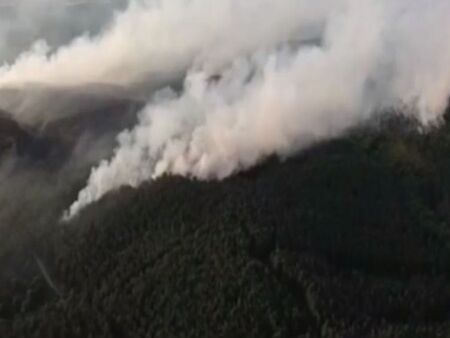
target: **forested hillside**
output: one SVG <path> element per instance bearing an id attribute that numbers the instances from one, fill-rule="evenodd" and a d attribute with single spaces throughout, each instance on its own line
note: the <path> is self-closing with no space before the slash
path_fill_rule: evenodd
<path id="1" fill-rule="evenodd" d="M 319 144 L 289 160 L 269 159 L 257 168 L 220 182 L 201 182 L 175 177 L 165 177 L 136 189 L 126 188 L 108 195 L 69 223 L 61 225 L 55 220 L 36 233 L 23 232 L 0 255 L 0 337 L 304 337 L 405 338 L 450 337 L 450 123 L 445 123 L 424 133 L 412 120 L 396 115 L 349 132 L 346 136 Z"/>

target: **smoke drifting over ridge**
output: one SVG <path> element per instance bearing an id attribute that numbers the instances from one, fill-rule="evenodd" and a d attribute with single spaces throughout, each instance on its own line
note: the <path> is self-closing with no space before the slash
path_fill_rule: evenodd
<path id="1" fill-rule="evenodd" d="M 31 50 L 23 54 L 10 65 L 6 65 L 0 69 L 0 85 L 4 86 L 19 85 L 25 83 L 43 83 L 51 85 L 70 85 L 75 86 L 87 83 L 111 83 L 117 85 L 130 85 L 141 82 L 154 81 L 153 78 L 180 76 L 195 63 L 218 65 L 225 63 L 238 56 L 263 47 L 269 47 L 296 37 L 300 27 L 305 31 L 298 33 L 307 37 L 317 35 L 317 27 L 307 27 L 317 24 L 317 19 L 324 19 L 329 6 L 328 1 L 321 0 L 312 6 L 305 1 L 284 0 L 280 3 L 267 0 L 253 0 L 244 3 L 232 0 L 209 2 L 202 0 L 187 1 L 183 0 L 151 1 L 132 1 L 126 10 L 116 15 L 113 21 L 106 25 L 100 34 L 94 37 L 82 35 L 69 44 L 50 53 L 45 43 L 41 42 L 36 43 Z"/>
<path id="2" fill-rule="evenodd" d="M 121 133 L 113 157 L 93 168 L 87 184 L 65 216 L 71 218 L 88 204 L 97 200 L 109 191 L 124 185 L 135 186 L 164 174 L 177 174 L 203 179 L 220 179 L 254 165 L 270 155 L 287 156 L 319 140 L 335 136 L 368 119 L 377 111 L 404 105 L 424 123 L 436 121 L 444 110 L 450 90 L 450 0 L 436 0 L 431 6 L 427 0 L 326 0 L 314 1 L 282 0 L 278 1 L 260 0 L 243 1 L 233 0 L 172 0 L 154 1 L 149 0 L 132 2 L 95 36 L 84 35 L 50 52 L 41 41 L 13 62 L 0 67 L 0 88 L 15 88 L 37 83 L 53 87 L 76 87 L 97 84 L 118 86 L 132 92 L 157 87 L 172 79 L 184 79 L 181 93 L 166 88 L 153 95 L 148 91 L 149 102 L 139 115 L 138 125 Z"/>

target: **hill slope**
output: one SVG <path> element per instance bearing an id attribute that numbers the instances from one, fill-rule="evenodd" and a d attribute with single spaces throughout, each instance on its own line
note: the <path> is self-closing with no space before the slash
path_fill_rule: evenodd
<path id="1" fill-rule="evenodd" d="M 12 269 L 1 278 L 0 311 L 0 329 L 5 337 L 378 337 L 446 337 L 450 329 L 450 217 L 449 211 L 450 163 L 450 137 L 448 124 L 424 134 L 415 131 L 414 123 L 400 119 L 382 122 L 383 128 L 356 131 L 345 137 L 318 145 L 295 158 L 282 163 L 272 159 L 250 172 L 219 182 L 197 182 L 175 177 L 166 177 L 136 189 L 122 189 L 90 207 L 78 219 L 63 227 L 56 225 L 34 245 L 33 253 L 17 259 L 24 269 Z"/>

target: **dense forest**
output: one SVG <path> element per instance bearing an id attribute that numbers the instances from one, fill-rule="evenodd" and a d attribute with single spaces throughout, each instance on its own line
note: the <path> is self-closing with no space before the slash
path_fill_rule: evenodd
<path id="1" fill-rule="evenodd" d="M 413 120 L 395 114 L 388 118 L 382 115 L 368 125 L 350 131 L 344 136 L 321 143 L 289 159 L 268 159 L 258 167 L 220 182 L 203 182 L 176 177 L 165 177 L 136 189 L 124 188 L 109 195 L 87 209 L 70 223 L 60 224 L 55 217 L 48 216 L 46 225 L 22 224 L 0 238 L 0 337 L 249 337 L 405 338 L 450 337 L 450 120 L 424 130 Z M 74 197 L 75 187 L 66 191 L 59 202 L 63 208 Z"/>

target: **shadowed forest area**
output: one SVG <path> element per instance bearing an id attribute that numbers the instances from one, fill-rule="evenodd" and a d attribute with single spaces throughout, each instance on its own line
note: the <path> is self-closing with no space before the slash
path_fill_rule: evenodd
<path id="1" fill-rule="evenodd" d="M 87 209 L 70 223 L 61 225 L 53 220 L 34 233 L 26 231 L 2 239 L 0 287 L 0 337 L 302 337 L 407 338 L 450 337 L 450 120 L 423 133 L 415 121 L 396 115 L 389 118 L 380 117 L 376 124 L 350 131 L 346 136 L 318 144 L 288 160 L 269 159 L 257 168 L 220 182 L 199 182 L 177 177 L 165 177 L 135 189 L 125 188 L 110 194 Z M 73 193 L 67 192 L 60 202 L 65 206 Z"/>

